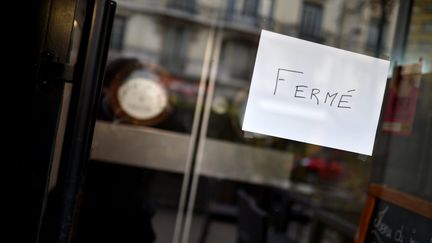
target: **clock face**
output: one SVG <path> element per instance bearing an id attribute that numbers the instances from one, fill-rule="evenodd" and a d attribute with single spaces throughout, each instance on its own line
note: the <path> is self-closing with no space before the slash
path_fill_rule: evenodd
<path id="1" fill-rule="evenodd" d="M 141 77 L 135 77 L 124 82 L 120 87 L 117 94 L 120 107 L 122 108 L 125 113 L 134 118 L 138 120 L 145 120 L 154 118 L 163 113 L 168 105 L 168 99 L 166 91 L 162 85 L 150 79 Z"/>

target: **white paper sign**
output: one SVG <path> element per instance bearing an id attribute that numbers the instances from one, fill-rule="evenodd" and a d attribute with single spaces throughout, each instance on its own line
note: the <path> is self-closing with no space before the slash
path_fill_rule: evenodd
<path id="1" fill-rule="evenodd" d="M 263 30 L 261 34 L 242 130 L 294 140 L 368 155 L 372 154 L 373 146 L 386 83 L 389 61 L 375 58 L 294 38 Z"/>

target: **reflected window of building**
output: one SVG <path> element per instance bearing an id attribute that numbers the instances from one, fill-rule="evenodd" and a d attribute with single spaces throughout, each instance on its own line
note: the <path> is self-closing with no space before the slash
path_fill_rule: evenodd
<path id="1" fill-rule="evenodd" d="M 234 20 L 245 24 L 252 25 L 256 25 L 258 22 L 258 12 L 260 5 L 258 0 L 230 0 L 227 2 L 226 13 L 226 18 L 230 20 Z"/>
<path id="2" fill-rule="evenodd" d="M 124 36 L 126 24 L 126 17 L 120 16 L 116 16 L 114 20 L 112 30 L 110 43 L 110 47 L 113 49 L 118 50 L 122 50 L 123 48 Z"/>
<path id="3" fill-rule="evenodd" d="M 236 1 L 234 0 L 228 0 L 227 4 L 226 13 L 226 18 L 229 19 L 233 18 L 235 12 L 236 6 Z"/>
<path id="4" fill-rule="evenodd" d="M 168 26 L 165 33 L 164 43 L 161 54 L 160 58 L 160 62 L 163 66 L 169 70 L 174 73 L 178 73 L 182 72 L 186 59 L 187 40 L 187 36 L 188 31 L 185 27 L 181 26 Z"/>
<path id="5" fill-rule="evenodd" d="M 368 49 L 375 50 L 378 44 L 379 30 L 380 32 L 379 20 L 377 19 L 371 19 L 371 20 L 369 23 L 368 34 L 367 38 L 367 42 L 366 44 Z M 386 36 L 387 28 L 387 24 L 385 23 L 383 27 L 383 30 L 381 43 L 386 43 Z"/>
<path id="6" fill-rule="evenodd" d="M 258 0 L 244 0 L 243 7 L 243 15 L 251 17 L 257 17 L 258 9 Z"/>
<path id="7" fill-rule="evenodd" d="M 301 21 L 300 26 L 300 37 L 304 39 L 316 42 L 322 42 L 321 29 L 322 19 L 323 13 L 323 9 L 321 5 L 315 3 L 311 3 L 305 2 L 303 6 Z"/>
<path id="8" fill-rule="evenodd" d="M 226 40 L 223 45 L 222 58 L 222 62 L 224 75 L 230 78 L 238 79 L 243 80 L 249 80 L 253 69 L 255 54 L 256 51 L 253 44 L 248 41 L 244 40 Z"/>

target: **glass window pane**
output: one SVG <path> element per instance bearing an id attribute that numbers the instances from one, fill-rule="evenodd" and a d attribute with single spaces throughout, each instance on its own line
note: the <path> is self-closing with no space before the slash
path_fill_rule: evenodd
<path id="1" fill-rule="evenodd" d="M 110 224 L 111 229 L 126 230 L 131 238 L 154 237 L 150 242 L 192 243 L 197 242 L 254 242 L 249 239 L 287 239 L 292 242 L 353 242 L 364 210 L 370 182 L 387 185 L 430 202 L 432 197 L 431 162 L 431 79 L 432 41 L 429 29 L 430 1 L 422 0 L 408 1 L 314 0 L 304 1 L 266 0 L 196 0 L 190 1 L 118 0 L 117 20 L 114 24 L 105 85 L 93 141 L 92 164 L 89 176 L 89 188 L 84 197 L 87 217 Z M 369 156 L 280 138 L 245 132 L 241 129 L 262 29 L 365 55 L 391 60 L 392 68 L 388 74 L 387 86 L 373 154 Z M 103 210 L 112 212 L 113 218 L 102 215 Z"/>

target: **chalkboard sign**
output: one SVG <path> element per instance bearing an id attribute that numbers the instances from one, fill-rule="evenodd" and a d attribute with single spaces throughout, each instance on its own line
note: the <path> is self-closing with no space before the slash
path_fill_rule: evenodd
<path id="1" fill-rule="evenodd" d="M 357 243 L 432 243 L 432 203 L 395 190 L 374 184 L 370 186 L 368 200 L 362 218 L 356 242 Z"/>
<path id="2" fill-rule="evenodd" d="M 395 205 L 381 200 L 378 200 L 374 209 L 367 233 L 365 242 L 377 243 L 388 242 L 403 242 L 412 243 L 416 242 L 421 243 L 421 242 L 432 243 L 432 220 L 419 215 Z"/>

